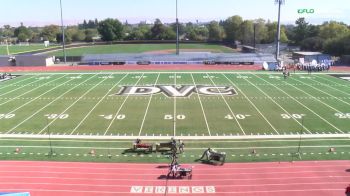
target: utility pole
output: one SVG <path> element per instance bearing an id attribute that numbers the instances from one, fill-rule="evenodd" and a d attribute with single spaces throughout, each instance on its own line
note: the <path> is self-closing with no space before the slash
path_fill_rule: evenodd
<path id="1" fill-rule="evenodd" d="M 176 0 L 176 55 L 179 55 L 179 28 L 178 13 L 178 0 Z"/>
<path id="2" fill-rule="evenodd" d="M 61 21 L 61 25 L 63 44 L 64 61 L 65 64 L 67 61 L 66 53 L 65 48 L 65 33 L 63 21 L 63 15 L 62 4 L 62 0 L 60 0 L 60 5 Z"/>
<path id="3" fill-rule="evenodd" d="M 275 0 L 275 4 L 278 4 L 278 21 L 276 41 L 277 42 L 276 45 L 276 60 L 278 60 L 280 55 L 280 36 L 281 26 L 280 21 L 281 9 L 281 5 L 285 3 L 285 0 Z"/>

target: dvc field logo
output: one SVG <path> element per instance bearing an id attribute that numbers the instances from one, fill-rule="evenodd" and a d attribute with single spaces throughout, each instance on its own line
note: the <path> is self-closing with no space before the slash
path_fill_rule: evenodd
<path id="1" fill-rule="evenodd" d="M 193 85 L 176 85 L 178 86 L 170 85 L 159 85 L 155 86 L 123 86 L 121 91 L 117 94 L 116 95 L 142 96 L 143 96 L 155 94 L 162 93 L 169 97 L 187 97 L 191 95 L 193 93 L 197 93 L 203 95 L 215 95 L 232 96 L 237 94 L 235 90 L 233 87 L 227 86 L 215 86 Z"/>

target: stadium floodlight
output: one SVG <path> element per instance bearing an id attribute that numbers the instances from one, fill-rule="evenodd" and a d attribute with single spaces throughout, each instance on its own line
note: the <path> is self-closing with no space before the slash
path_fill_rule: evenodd
<path id="1" fill-rule="evenodd" d="M 176 0 L 176 55 L 179 55 L 179 28 L 178 13 L 178 0 Z"/>
<path id="2" fill-rule="evenodd" d="M 65 33 L 63 21 L 63 17 L 62 4 L 62 0 L 60 0 L 60 6 L 61 22 L 62 38 L 63 47 L 64 59 L 65 64 L 67 61 L 65 47 Z"/>
<path id="3" fill-rule="evenodd" d="M 278 4 L 278 19 L 277 32 L 276 39 L 277 37 L 276 43 L 277 41 L 276 46 L 276 60 L 278 60 L 280 51 L 280 34 L 281 28 L 280 19 L 281 5 L 284 4 L 285 4 L 285 0 L 275 0 L 275 4 Z"/>

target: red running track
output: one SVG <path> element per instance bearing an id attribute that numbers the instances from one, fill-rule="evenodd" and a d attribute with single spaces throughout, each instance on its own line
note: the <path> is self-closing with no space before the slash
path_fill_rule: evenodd
<path id="1" fill-rule="evenodd" d="M 204 195 L 216 195 L 221 196 L 225 195 L 294 196 L 317 196 L 315 195 L 334 196 L 345 195 L 345 189 L 350 183 L 350 161 L 328 161 L 292 162 L 246 163 L 230 163 L 223 166 L 217 166 L 198 164 L 181 166 L 186 167 L 193 166 L 193 179 L 170 179 L 166 177 L 168 169 L 166 164 L 98 163 L 52 162 L 1 161 L 0 166 L 0 192 L 30 192 L 32 196 L 51 196 L 72 195 L 76 196 L 119 195 Z M 168 187 L 165 194 L 165 187 Z"/>

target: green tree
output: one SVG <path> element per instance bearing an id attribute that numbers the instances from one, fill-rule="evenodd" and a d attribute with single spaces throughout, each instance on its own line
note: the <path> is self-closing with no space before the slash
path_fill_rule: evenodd
<path id="1" fill-rule="evenodd" d="M 341 37 L 340 36 L 326 40 L 324 44 L 324 51 L 325 53 L 337 56 L 346 55 L 350 55 L 350 33 L 346 33 L 348 34 Z"/>
<path id="2" fill-rule="evenodd" d="M 349 31 L 348 27 L 345 24 L 336 22 L 334 21 L 330 21 L 332 22 L 327 22 L 323 24 L 320 28 L 320 37 L 322 37 L 324 39 L 329 39 L 338 37 L 342 37 L 346 35 Z"/>
<path id="3" fill-rule="evenodd" d="M 308 51 L 322 51 L 323 49 L 324 40 L 322 38 L 318 37 L 311 37 L 304 39 L 301 43 L 300 48 L 301 46 L 301 50 Z"/>
<path id="4" fill-rule="evenodd" d="M 296 20 L 295 24 L 297 25 L 294 29 L 294 40 L 296 44 L 300 44 L 300 42 L 307 38 L 310 33 L 309 30 L 309 25 L 306 21 L 305 18 L 300 18 Z"/>
<path id="5" fill-rule="evenodd" d="M 153 26 L 150 31 L 151 35 L 151 39 L 157 40 L 161 40 L 164 39 L 164 35 L 166 31 L 166 27 L 164 26 L 160 20 L 161 19 L 156 19 Z"/>
<path id="6" fill-rule="evenodd" d="M 267 43 L 272 43 L 276 41 L 277 29 L 277 22 L 273 22 L 275 23 L 268 23 L 266 24 L 267 28 Z M 284 26 L 281 26 L 281 34 L 280 41 L 284 43 L 288 42 L 288 38 L 286 34 L 286 31 Z"/>
<path id="7" fill-rule="evenodd" d="M 55 25 L 48 25 L 50 26 L 45 26 L 42 31 L 41 34 L 41 35 L 45 41 L 56 42 L 57 40 L 57 36 L 60 32 L 60 30 L 59 26 Z"/>
<path id="8" fill-rule="evenodd" d="M 240 36 L 238 37 L 242 38 L 239 40 L 243 43 L 241 44 L 249 44 L 253 43 L 254 37 L 254 24 L 253 22 L 249 20 L 246 20 L 241 23 L 239 31 Z"/>
<path id="9" fill-rule="evenodd" d="M 3 37 L 9 38 L 14 36 L 14 28 L 13 28 L 9 25 L 4 25 L 1 33 Z"/>
<path id="10" fill-rule="evenodd" d="M 224 29 L 220 26 L 218 22 L 214 21 L 211 21 L 208 26 L 208 40 L 211 41 L 222 41 L 224 37 Z"/>
<path id="11" fill-rule="evenodd" d="M 30 40 L 32 37 L 32 33 L 28 28 L 24 26 L 21 26 L 17 28 L 14 31 L 14 36 L 18 38 L 18 41 L 22 42 Z"/>
<path id="12" fill-rule="evenodd" d="M 100 21 L 98 27 L 98 31 L 104 41 L 110 41 L 121 40 L 123 37 L 123 26 L 119 20 L 109 18 L 102 21 Z"/>
<path id="13" fill-rule="evenodd" d="M 85 41 L 89 42 L 93 42 L 93 37 L 94 37 L 98 36 L 98 32 L 97 29 L 87 29 L 84 31 L 85 37 Z"/>
<path id="14" fill-rule="evenodd" d="M 254 24 L 255 26 L 255 35 L 256 43 L 266 43 L 266 42 L 268 38 L 268 30 L 264 19 L 257 19 Z"/>
<path id="15" fill-rule="evenodd" d="M 224 21 L 224 25 L 223 26 L 225 31 L 226 37 L 226 41 L 233 42 L 240 39 L 241 38 L 239 32 L 240 27 L 243 21 L 243 20 L 240 16 L 236 15 L 231 17 L 230 17 Z"/>

